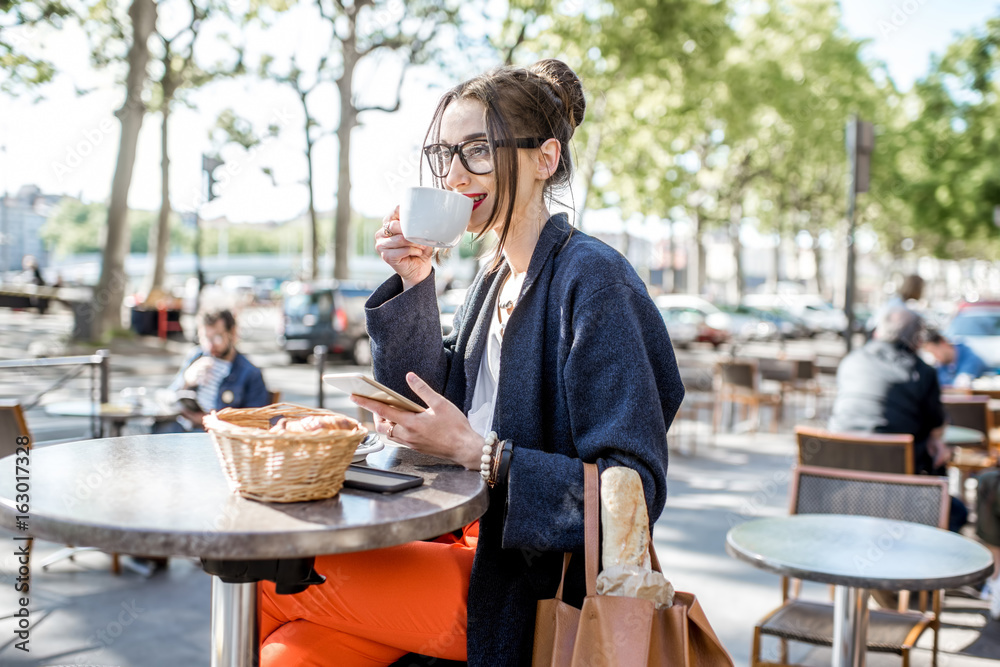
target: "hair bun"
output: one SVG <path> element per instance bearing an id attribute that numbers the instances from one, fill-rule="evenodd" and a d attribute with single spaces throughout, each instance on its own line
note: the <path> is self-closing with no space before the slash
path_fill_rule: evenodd
<path id="1" fill-rule="evenodd" d="M 568 122 L 572 128 L 578 127 L 584 118 L 586 107 L 586 102 L 581 81 L 574 71 L 565 63 L 556 59 L 546 59 L 537 62 L 528 68 L 531 72 L 547 81 L 563 103 Z"/>

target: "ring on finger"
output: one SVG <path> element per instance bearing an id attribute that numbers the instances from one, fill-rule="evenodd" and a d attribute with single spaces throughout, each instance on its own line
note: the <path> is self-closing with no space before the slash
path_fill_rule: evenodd
<path id="1" fill-rule="evenodd" d="M 393 435 L 393 430 L 396 425 L 396 423 L 390 421 L 389 423 L 389 427 L 386 434 L 389 439 L 392 439 Z"/>
<path id="2" fill-rule="evenodd" d="M 391 221 L 387 221 L 383 224 L 382 229 L 383 234 L 387 239 L 395 235 L 390 228 Z"/>

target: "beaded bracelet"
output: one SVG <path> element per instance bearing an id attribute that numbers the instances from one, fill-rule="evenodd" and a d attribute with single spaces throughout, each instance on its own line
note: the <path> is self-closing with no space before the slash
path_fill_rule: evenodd
<path id="1" fill-rule="evenodd" d="M 486 437 L 482 450 L 481 463 L 480 469 L 481 475 L 484 481 L 488 481 L 491 475 L 493 465 L 494 449 L 497 442 L 497 436 L 496 432 L 491 431 Z"/>

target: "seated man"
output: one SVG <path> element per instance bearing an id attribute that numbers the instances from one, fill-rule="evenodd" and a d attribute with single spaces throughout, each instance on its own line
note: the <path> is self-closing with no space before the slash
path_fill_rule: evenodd
<path id="1" fill-rule="evenodd" d="M 960 342 L 952 343 L 935 331 L 929 331 L 926 337 L 923 348 L 933 356 L 936 362 L 939 384 L 943 386 L 970 387 L 973 379 L 978 378 L 989 369 L 985 363 L 971 348 Z"/>
<path id="2" fill-rule="evenodd" d="M 206 413 L 228 407 L 240 408 L 259 407 L 269 404 L 269 394 L 265 386 L 261 371 L 236 349 L 237 333 L 234 315 L 227 309 L 204 311 L 199 314 L 198 334 L 200 345 L 187 357 L 170 388 L 176 391 L 184 389 L 193 390 L 197 398 L 198 410 L 191 407 L 182 408 L 181 415 L 176 421 L 158 423 L 153 429 L 155 433 L 186 432 L 203 429 L 202 421 Z"/>
<path id="3" fill-rule="evenodd" d="M 922 474 L 946 475 L 945 465 L 952 454 L 943 441 L 945 414 L 941 401 L 937 373 L 916 354 L 923 331 L 923 323 L 920 316 L 901 306 L 887 310 L 876 327 L 873 339 L 861 348 L 853 351 L 842 360 L 837 373 L 837 392 L 828 428 L 832 431 L 855 431 L 914 435 L 915 472 Z M 953 499 L 948 526 L 956 532 L 966 523 L 968 512 L 961 500 Z"/>

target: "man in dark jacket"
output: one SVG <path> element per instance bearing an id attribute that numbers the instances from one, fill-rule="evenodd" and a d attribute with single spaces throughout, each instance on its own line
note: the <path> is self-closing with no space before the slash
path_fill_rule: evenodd
<path id="1" fill-rule="evenodd" d="M 240 408 L 259 407 L 269 404 L 269 394 L 264 383 L 261 371 L 243 355 L 236 350 L 237 333 L 235 318 L 227 308 L 202 312 L 199 316 L 198 332 L 200 345 L 187 357 L 170 388 L 176 391 L 187 390 L 194 392 L 197 407 L 189 403 L 183 408 L 177 421 L 160 423 L 153 429 L 156 433 L 198 431 L 202 429 L 202 420 L 208 412 L 229 407 Z"/>
<path id="2" fill-rule="evenodd" d="M 872 340 L 843 359 L 837 371 L 837 393 L 829 425 L 830 431 L 841 432 L 858 431 L 878 433 L 911 434 L 914 438 L 914 455 L 915 473 L 945 475 L 950 452 L 943 439 L 945 414 L 941 401 L 937 372 L 917 355 L 923 333 L 923 323 L 921 317 L 903 306 L 887 310 L 877 326 Z M 967 522 L 967 510 L 961 502 L 953 500 L 949 525 L 955 531 Z"/>

